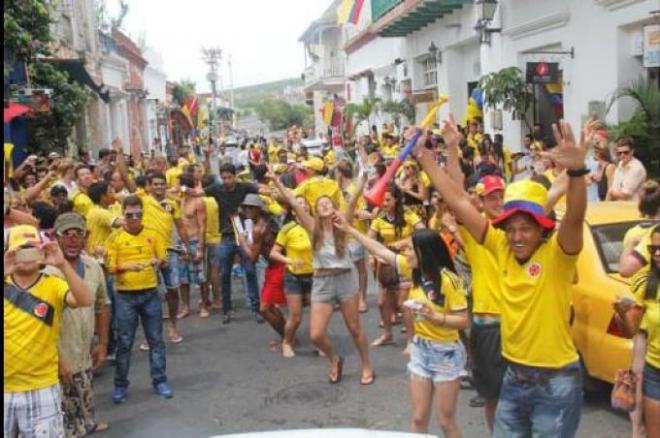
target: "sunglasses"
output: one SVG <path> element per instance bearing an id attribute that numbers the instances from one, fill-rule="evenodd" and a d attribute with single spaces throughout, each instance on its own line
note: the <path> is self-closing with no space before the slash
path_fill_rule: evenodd
<path id="1" fill-rule="evenodd" d="M 632 152 L 629 150 L 625 150 L 627 151 L 617 151 L 616 154 L 618 156 L 622 156 L 630 154 Z"/>
<path id="2" fill-rule="evenodd" d="M 75 229 L 71 229 L 65 231 L 61 233 L 59 233 L 60 236 L 66 238 L 80 238 L 84 237 L 85 233 L 81 230 Z"/>
<path id="3" fill-rule="evenodd" d="M 653 255 L 660 251 L 660 245 L 648 245 L 648 247 L 647 247 L 650 254 Z"/>
<path id="4" fill-rule="evenodd" d="M 130 220 L 131 219 L 141 219 L 143 216 L 143 212 L 141 211 L 137 212 L 128 212 L 124 214 L 125 218 Z"/>

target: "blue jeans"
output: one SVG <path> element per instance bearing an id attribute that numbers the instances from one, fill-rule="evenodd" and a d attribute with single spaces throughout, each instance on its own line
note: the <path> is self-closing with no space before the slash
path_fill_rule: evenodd
<path id="1" fill-rule="evenodd" d="M 493 438 L 552 437 L 570 438 L 575 436 L 581 416 L 582 398 L 582 381 L 579 363 L 575 362 L 557 370 L 519 365 L 509 363 L 505 374 L 496 413 Z"/>
<path id="2" fill-rule="evenodd" d="M 161 297 L 156 288 L 142 292 L 117 292 L 115 296 L 117 313 L 115 319 L 117 330 L 116 366 L 114 383 L 116 387 L 129 387 L 128 375 L 130 364 L 130 358 L 139 319 L 141 319 L 146 338 L 150 347 L 149 354 L 150 370 L 153 386 L 167 381 L 166 372 L 166 350 L 163 338 Z"/>
<path id="3" fill-rule="evenodd" d="M 223 236 L 220 246 L 220 255 L 221 275 L 222 289 L 223 313 L 226 314 L 231 310 L 231 278 L 233 262 L 235 254 L 240 254 L 241 264 L 245 272 L 247 283 L 247 294 L 251 309 L 254 311 L 259 311 L 259 292 L 255 264 L 248 258 L 244 252 L 236 242 L 233 236 Z"/>
<path id="4" fill-rule="evenodd" d="M 110 328 L 108 344 L 107 350 L 107 354 L 114 354 L 116 347 L 116 341 L 117 337 L 116 328 L 115 318 L 116 312 L 116 292 L 114 288 L 114 276 L 106 273 L 105 277 L 106 281 L 107 294 L 110 301 L 111 316 L 110 323 Z"/>

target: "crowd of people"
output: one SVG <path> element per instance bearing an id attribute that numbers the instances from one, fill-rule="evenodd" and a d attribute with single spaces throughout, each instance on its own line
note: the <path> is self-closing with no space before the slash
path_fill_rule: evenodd
<path id="1" fill-rule="evenodd" d="M 433 411 L 446 437 L 461 437 L 461 426 L 456 422 L 458 393 L 465 379 L 473 383 L 478 393 L 470 405 L 483 407 L 490 436 L 575 436 L 581 416 L 582 380 L 579 357 L 570 335 L 571 289 L 583 240 L 583 222 L 589 201 L 637 201 L 643 221 L 626 234 L 620 265 L 621 275 L 633 278 L 630 294 L 612 300 L 620 325 L 635 341 L 633 364 L 639 381 L 638 408 L 631 416 L 634 436 L 659 436 L 660 408 L 660 315 L 658 290 L 660 270 L 660 184 L 648 179 L 643 164 L 634 157 L 634 141 L 627 136 L 611 142 L 604 126 L 590 120 L 576 136 L 568 123 L 561 121 L 549 136 L 538 124 L 525 139 L 525 151 L 511 154 L 501 135 L 487 135 L 478 119 L 461 128 L 452 118 L 423 132 L 412 153 L 385 187 L 382 204 L 372 205 L 365 197 L 418 128 L 389 125 L 352 138 L 335 136 L 318 152 L 304 147 L 305 132 L 294 126 L 281 138 L 210 139 L 134 157 L 125 153 L 121 140 L 98 152 L 98 160 L 65 158 L 54 152 L 45 157 L 31 156 L 5 176 L 4 436 L 84 436 L 110 427 L 96 418 L 92 383 L 95 371 L 109 362 L 114 365 L 113 403 L 127 402 L 130 364 L 138 325 L 141 321 L 147 341 L 138 348 L 148 352 L 153 391 L 166 399 L 175 395 L 166 377 L 167 345 L 185 342 L 183 321 L 196 311 L 201 319 L 217 316 L 230 325 L 235 312 L 232 297 L 232 276 L 243 276 L 248 303 L 256 323 L 267 323 L 278 336 L 269 347 L 295 361 L 298 333 L 309 306 L 309 340 L 328 363 L 327 380 L 332 385 L 342 381 L 344 362 L 327 331 L 335 310 L 340 312 L 361 360 L 360 386 L 375 384 L 376 370 L 370 356 L 378 347 L 396 343 L 395 326 L 404 334 L 403 353 L 408 355 L 413 432 L 427 432 Z M 381 335 L 369 343 L 360 315 L 368 311 L 367 287 L 370 274 L 376 279 Z M 553 209 L 560 204 L 563 214 L 559 222 Z"/>

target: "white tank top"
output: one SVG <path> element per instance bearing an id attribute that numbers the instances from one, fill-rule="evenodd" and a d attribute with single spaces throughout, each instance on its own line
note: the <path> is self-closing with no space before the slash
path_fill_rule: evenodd
<path id="1" fill-rule="evenodd" d="M 353 263 L 350 258 L 348 247 L 345 249 L 345 253 L 343 257 L 340 257 L 336 252 L 334 241 L 334 235 L 330 232 L 325 232 L 323 236 L 323 242 L 318 250 L 314 250 L 313 255 L 313 267 L 316 269 L 350 269 L 353 267 Z"/>

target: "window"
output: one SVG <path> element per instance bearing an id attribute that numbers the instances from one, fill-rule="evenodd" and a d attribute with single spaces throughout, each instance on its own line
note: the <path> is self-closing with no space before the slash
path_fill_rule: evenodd
<path id="1" fill-rule="evenodd" d="M 619 258 L 623 250 L 623 239 L 627 230 L 640 223 L 639 220 L 634 222 L 616 223 L 592 227 L 592 232 L 606 272 L 610 273 L 614 273 L 618 272 Z"/>
<path id="2" fill-rule="evenodd" d="M 423 74 L 423 82 L 424 86 L 432 86 L 437 84 L 437 64 L 436 60 L 431 57 L 428 57 L 422 60 Z"/>

